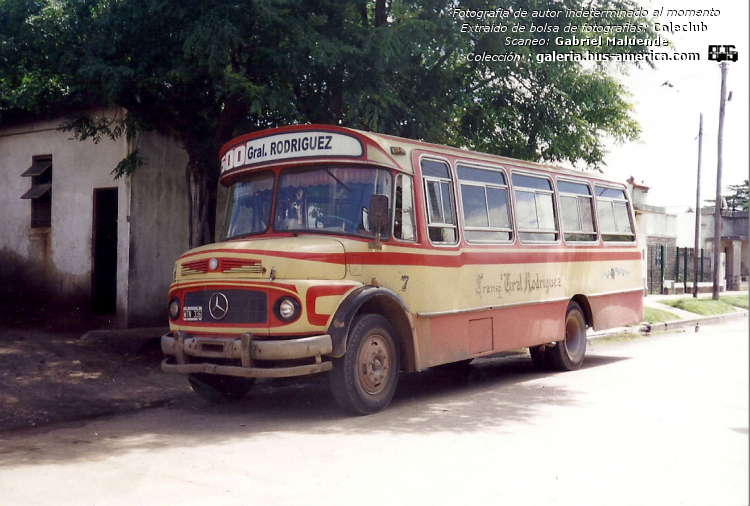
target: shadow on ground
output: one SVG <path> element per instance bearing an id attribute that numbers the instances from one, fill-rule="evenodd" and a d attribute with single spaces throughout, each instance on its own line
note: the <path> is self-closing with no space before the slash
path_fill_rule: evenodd
<path id="1" fill-rule="evenodd" d="M 146 339 L 141 342 L 134 340 L 129 344 L 82 339 L 83 333 L 79 330 L 52 331 L 40 326 L 20 325 L 8 328 L 0 328 L 0 431 L 27 429 L 62 422 L 86 419 L 163 404 L 190 392 L 184 379 L 163 374 L 158 366 L 162 357 L 158 344 Z"/>
<path id="2" fill-rule="evenodd" d="M 306 380 L 276 380 L 259 382 L 244 400 L 234 404 L 210 405 L 195 396 L 180 395 L 164 410 L 137 413 L 101 421 L 87 422 L 1 435 L 0 466 L 34 465 L 71 460 L 105 458 L 122 453 L 178 446 L 192 447 L 240 438 L 244 441 L 292 432 L 313 435 L 348 435 L 374 433 L 415 434 L 430 432 L 472 432 L 486 429 L 503 430 L 514 424 L 523 423 L 550 405 L 575 406 L 581 403 L 575 392 L 560 386 L 558 381 L 550 381 L 557 373 L 539 373 L 527 354 L 501 358 L 479 359 L 464 369 L 436 369 L 402 376 L 396 396 L 391 406 L 382 413 L 364 417 L 350 417 L 343 414 L 333 400 L 327 388 L 327 377 L 323 375 Z M 586 370 L 615 363 L 626 357 L 588 356 L 581 371 L 566 374 L 585 374 Z"/>

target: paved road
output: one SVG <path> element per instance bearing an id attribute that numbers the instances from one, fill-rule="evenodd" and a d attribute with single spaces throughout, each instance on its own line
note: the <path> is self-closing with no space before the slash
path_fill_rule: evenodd
<path id="1" fill-rule="evenodd" d="M 237 406 L 212 407 L 192 397 L 180 399 L 175 405 L 87 423 L 0 436 L 0 501 L 3 505 L 324 504 L 571 504 L 748 505 L 748 322 L 743 320 L 693 331 L 630 339 L 591 341 L 584 369 L 573 373 L 543 374 L 534 371 L 527 356 L 475 361 L 468 376 L 431 372 L 404 377 L 393 405 L 385 412 L 370 417 L 350 418 L 341 416 L 322 383 L 262 386 Z"/>

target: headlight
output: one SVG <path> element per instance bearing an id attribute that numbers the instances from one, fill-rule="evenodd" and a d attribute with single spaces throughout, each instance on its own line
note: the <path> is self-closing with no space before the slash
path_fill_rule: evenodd
<path id="1" fill-rule="evenodd" d="M 180 313 L 180 302 L 177 297 L 173 297 L 169 303 L 168 309 L 169 315 L 172 320 L 178 320 Z"/>
<path id="2" fill-rule="evenodd" d="M 280 320 L 284 322 L 290 322 L 296 320 L 300 314 L 300 304 L 294 299 L 290 297 L 281 297 L 274 305 L 274 315 Z"/>

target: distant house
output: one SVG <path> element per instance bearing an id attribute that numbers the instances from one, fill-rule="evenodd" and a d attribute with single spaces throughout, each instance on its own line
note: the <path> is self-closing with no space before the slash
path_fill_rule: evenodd
<path id="1" fill-rule="evenodd" d="M 635 182 L 632 177 L 627 181 L 635 210 L 639 239 L 644 248 L 645 270 L 644 275 L 646 290 L 652 293 L 659 293 L 670 289 L 661 285 L 661 275 L 663 270 L 663 280 L 677 281 L 675 273 L 683 272 L 678 276 L 684 276 L 684 266 L 685 254 L 689 255 L 688 267 L 690 280 L 692 283 L 692 257 L 695 244 L 695 212 L 692 208 L 674 209 L 651 205 L 648 200 L 649 187 Z M 723 209 L 722 216 L 720 290 L 742 290 L 748 288 L 748 212 L 733 213 Z M 703 207 L 701 211 L 701 227 L 698 256 L 703 259 L 704 282 L 712 282 L 712 266 L 714 238 L 714 207 Z"/>
<path id="2" fill-rule="evenodd" d="M 722 209 L 721 222 L 721 252 L 725 254 L 726 262 L 726 285 L 728 290 L 748 290 L 748 263 L 750 259 L 749 238 L 749 223 L 747 211 L 733 212 L 727 209 Z M 715 206 L 701 208 L 701 241 L 707 251 L 713 252 L 713 245 L 715 229 Z"/>
<path id="3" fill-rule="evenodd" d="M 32 119 L 0 127 L 0 301 L 27 300 L 44 307 L 50 304 L 74 305 L 100 313 L 114 313 L 119 327 L 165 324 L 167 290 L 171 281 L 174 259 L 188 247 L 186 186 L 184 172 L 187 156 L 176 141 L 154 133 L 142 133 L 137 146 L 147 162 L 132 176 L 114 180 L 111 171 L 132 148 L 124 138 L 113 141 L 107 138 L 98 143 L 72 140 L 72 134 L 58 130 L 65 117 L 51 120 Z"/>

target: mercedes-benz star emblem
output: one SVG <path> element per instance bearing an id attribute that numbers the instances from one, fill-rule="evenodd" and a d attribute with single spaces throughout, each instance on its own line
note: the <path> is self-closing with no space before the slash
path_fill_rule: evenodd
<path id="1" fill-rule="evenodd" d="M 212 294 L 209 300 L 209 312 L 212 317 L 216 320 L 220 320 L 224 318 L 228 311 L 228 298 L 222 293 L 218 292 L 213 294 Z"/>

